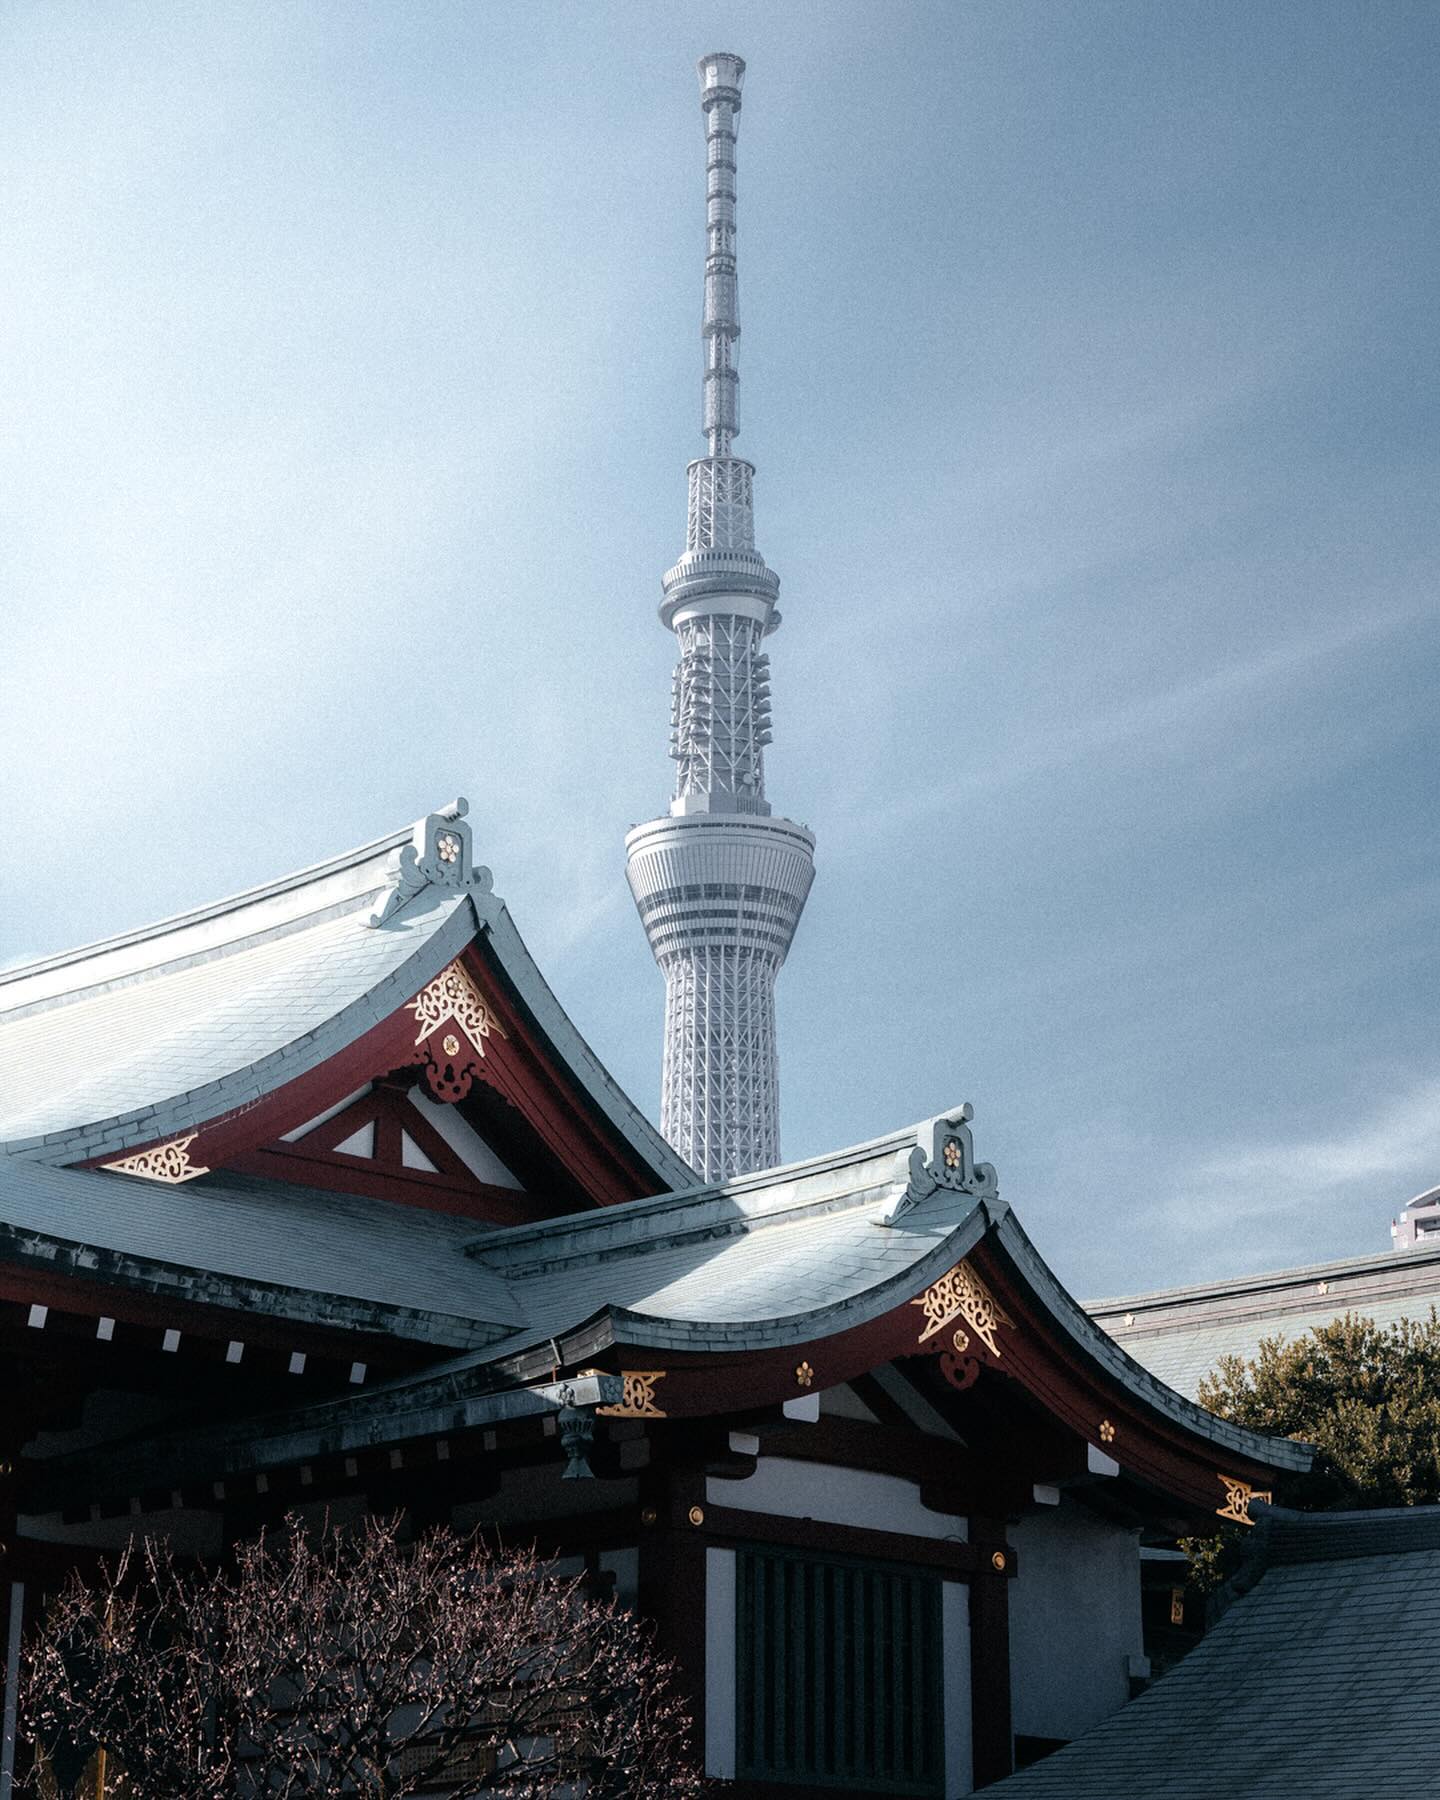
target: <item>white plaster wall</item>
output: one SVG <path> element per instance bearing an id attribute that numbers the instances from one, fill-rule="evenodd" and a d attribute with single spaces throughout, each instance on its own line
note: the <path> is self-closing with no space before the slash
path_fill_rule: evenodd
<path id="1" fill-rule="evenodd" d="M 1013 1725 L 1018 1734 L 1064 1739 L 1075 1738 L 1125 1703 L 1129 1696 L 1129 1658 L 1143 1655 L 1138 1533 L 1095 1517 L 1068 1499 L 1059 1506 L 1025 1517 L 1011 1528 L 1010 1537 L 1017 1554 L 1018 1572 L 1010 1587 L 1010 1625 Z"/>
<path id="2" fill-rule="evenodd" d="M 522 1185 L 489 1145 L 453 1105 L 436 1102 L 418 1085 L 410 1089 L 409 1100 L 480 1181 L 522 1192 Z"/>
<path id="3" fill-rule="evenodd" d="M 736 1558 L 732 1550 L 710 1547 L 706 1551 L 705 1774 L 716 1779 L 734 1779 L 736 1763 Z"/>
<path id="4" fill-rule="evenodd" d="M 966 1520 L 924 1508 L 916 1483 L 896 1477 L 775 1456 L 759 1458 L 754 1474 L 745 1479 L 707 1478 L 707 1498 L 713 1505 L 941 1540 L 966 1541 Z"/>
<path id="5" fill-rule="evenodd" d="M 973 1751 L 969 1590 L 964 1583 L 947 1581 L 942 1584 L 943 1705 L 944 1791 L 947 1800 L 955 1800 L 973 1791 Z"/>

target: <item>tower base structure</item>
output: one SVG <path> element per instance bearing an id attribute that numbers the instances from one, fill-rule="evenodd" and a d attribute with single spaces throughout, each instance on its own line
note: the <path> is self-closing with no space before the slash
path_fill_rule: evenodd
<path id="1" fill-rule="evenodd" d="M 707 1183 L 780 1162 L 774 988 L 814 878 L 814 836 L 795 822 L 764 816 L 685 813 L 633 827 L 626 840 L 628 882 L 667 991 L 662 1087 L 662 1133 Z"/>

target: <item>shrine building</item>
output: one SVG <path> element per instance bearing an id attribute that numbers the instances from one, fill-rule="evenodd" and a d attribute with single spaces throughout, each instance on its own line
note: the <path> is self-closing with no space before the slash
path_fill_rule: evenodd
<path id="1" fill-rule="evenodd" d="M 19 1635 L 63 1574 L 145 1531 L 207 1556 L 292 1510 L 339 1519 L 404 1508 L 414 1524 L 483 1525 L 543 1548 L 653 1618 L 690 1691 L 707 1770 L 738 1796 L 963 1795 L 1091 1728 L 1144 1686 L 1140 1547 L 1237 1519 L 1309 1450 L 1222 1423 L 1141 1366 L 1061 1288 L 973 1149 L 969 1107 L 824 1156 L 705 1187 L 619 1089 L 565 1015 L 473 855 L 463 801 L 362 849 L 158 925 L 0 975 L 0 1327 L 10 1402 L 0 1463 L 7 1684 L 0 1800 L 13 1783 Z"/>

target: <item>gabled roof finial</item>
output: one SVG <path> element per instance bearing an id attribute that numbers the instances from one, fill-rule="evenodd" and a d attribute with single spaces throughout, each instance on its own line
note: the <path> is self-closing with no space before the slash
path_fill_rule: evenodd
<path id="1" fill-rule="evenodd" d="M 381 906 L 369 917 L 372 928 L 386 924 L 428 887 L 488 894 L 494 886 L 490 869 L 475 866 L 472 859 L 472 832 L 465 820 L 469 802 L 462 796 L 415 823 L 410 843 L 401 846 L 392 856 L 387 873 L 392 885 Z"/>

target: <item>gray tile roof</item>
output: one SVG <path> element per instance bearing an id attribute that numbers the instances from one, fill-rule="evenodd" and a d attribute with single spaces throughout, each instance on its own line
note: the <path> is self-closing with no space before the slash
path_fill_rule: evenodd
<path id="1" fill-rule="evenodd" d="M 456 1349 L 487 1343 L 511 1332 L 523 1317 L 502 1280 L 463 1255 L 475 1224 L 446 1214 L 235 1176 L 208 1176 L 177 1186 L 95 1171 L 59 1169 L 18 1158 L 0 1158 L 0 1259 L 165 1296 L 355 1329 L 376 1330 Z"/>
<path id="2" fill-rule="evenodd" d="M 14 1145 L 45 1138 L 44 1159 L 73 1162 L 112 1147 L 123 1154 L 125 1121 L 135 1122 L 134 1142 L 151 1141 L 191 1127 L 317 1065 L 424 986 L 474 936 L 474 916 L 464 895 L 439 896 L 380 931 L 368 928 L 365 913 L 351 913 L 139 981 L 86 993 L 0 1022 L 0 1066 L 5 1076 L 0 1131 Z M 95 1145 L 77 1139 L 91 1125 L 99 1127 Z M 250 1077 L 244 1092 L 232 1085 L 238 1076 Z"/>
<path id="3" fill-rule="evenodd" d="M 941 1190 L 889 1227 L 879 1223 L 905 1189 L 916 1133 L 913 1129 L 808 1162 L 737 1179 L 723 1186 L 644 1200 L 527 1229 L 488 1233 L 471 1246 L 472 1260 L 505 1275 L 529 1323 L 491 1355 L 513 1355 L 607 1308 L 625 1314 L 627 1340 L 699 1349 L 744 1338 L 750 1344 L 798 1342 L 816 1334 L 816 1315 L 826 1315 L 837 1330 L 853 1310 L 876 1313 L 895 1303 L 891 1290 L 897 1282 L 913 1293 L 954 1263 L 987 1227 L 988 1217 L 969 1196 Z"/>
<path id="4" fill-rule="evenodd" d="M 472 1221 L 218 1173 L 178 1187 L 0 1158 L 0 1256 L 156 1292 L 397 1334 L 457 1350 L 457 1357 L 413 1380 L 452 1379 L 456 1397 L 533 1380 L 557 1360 L 550 1339 L 603 1341 L 656 1349 L 734 1353 L 814 1340 L 871 1320 L 912 1299 L 990 1233 L 1078 1353 L 1189 1431 L 1263 1463 L 1307 1466 L 1306 1448 L 1253 1434 L 1203 1412 L 1125 1356 L 1058 1286 L 1002 1202 L 935 1184 L 915 1160 L 933 1136 L 930 1123 L 845 1151 L 734 1181 L 477 1237 Z M 315 1444 L 331 1440 L 334 1412 L 321 1409 L 313 1419 L 290 1417 L 275 1432 L 291 1448 L 310 1430 Z"/>
<path id="5" fill-rule="evenodd" d="M 420 989 L 475 935 L 476 918 L 466 893 L 432 888 L 381 930 L 368 925 L 378 896 L 387 890 L 393 837 L 312 870 L 157 926 L 0 977 L 0 1144 L 46 1161 L 68 1164 L 177 1134 L 312 1068 Z"/>
<path id="6" fill-rule="evenodd" d="M 1194 1397 L 1201 1379 L 1227 1353 L 1252 1358 L 1262 1337 L 1294 1338 L 1349 1312 L 1373 1318 L 1383 1327 L 1404 1317 L 1423 1318 L 1440 1302 L 1440 1246 L 1431 1245 L 1406 1253 L 1390 1252 L 1089 1304 L 1088 1310 L 1118 1344 L 1177 1391 Z"/>
<path id="7" fill-rule="evenodd" d="M 694 1174 L 618 1087 L 571 1023 L 525 949 L 505 906 L 488 890 L 488 874 L 462 888 L 426 886 L 377 928 L 370 923 L 381 899 L 393 891 L 397 850 L 423 829 L 424 822 L 329 862 L 149 928 L 0 975 L 0 1149 L 60 1165 L 89 1161 L 182 1134 L 313 1069 L 415 994 L 474 938 L 482 937 L 556 1054 L 662 1187 L 679 1188 L 693 1184 Z"/>
<path id="8" fill-rule="evenodd" d="M 1440 1736 L 1428 1716 L 1428 1697 L 1415 1680 L 1416 1658 L 1440 1636 L 1440 1507 L 1403 1512 L 1301 1516 L 1275 1511 L 1257 1534 L 1261 1578 L 1183 1661 L 1141 1696 L 1069 1747 L 985 1791 L 1005 1800 L 1413 1800 L 1440 1792 Z"/>
<path id="9" fill-rule="evenodd" d="M 990 1232 L 1077 1354 L 1186 1430 L 1272 1466 L 1307 1468 L 1310 1447 L 1261 1436 L 1210 1415 L 1169 1388 L 1112 1342 L 1060 1286 L 1006 1204 L 940 1188 L 908 1210 L 895 1209 L 930 1127 L 922 1126 L 825 1157 L 739 1179 L 718 1188 L 662 1197 L 525 1229 L 487 1234 L 472 1245 L 472 1255 L 505 1276 L 527 1316 L 527 1327 L 483 1355 L 524 1368 L 524 1353 L 608 1310 L 617 1333 L 627 1344 L 699 1351 L 796 1344 L 874 1318 L 932 1282 Z"/>
<path id="10" fill-rule="evenodd" d="M 802 1164 L 699 1190 L 693 1174 L 613 1082 L 554 998 L 484 872 L 471 869 L 463 801 L 413 828 L 268 886 L 141 931 L 0 976 L 0 1241 L 11 1258 L 176 1295 L 388 1329 L 513 1364 L 533 1348 L 606 1315 L 629 1343 L 697 1350 L 797 1343 L 874 1317 L 928 1285 L 992 1230 L 1079 1353 L 1191 1430 L 1266 1461 L 1302 1458 L 1299 1447 L 1262 1441 L 1201 1413 L 1122 1353 L 1060 1288 L 990 1185 L 958 1193 L 944 1170 L 912 1189 L 917 1157 L 938 1169 L 937 1122 Z M 563 1064 L 668 1195 L 463 1245 L 474 1226 L 389 1204 L 213 1175 L 174 1188 L 71 1167 L 190 1131 L 318 1066 L 398 1008 L 478 937 Z M 417 845 L 443 828 L 468 846 L 449 874 L 420 860 Z"/>

